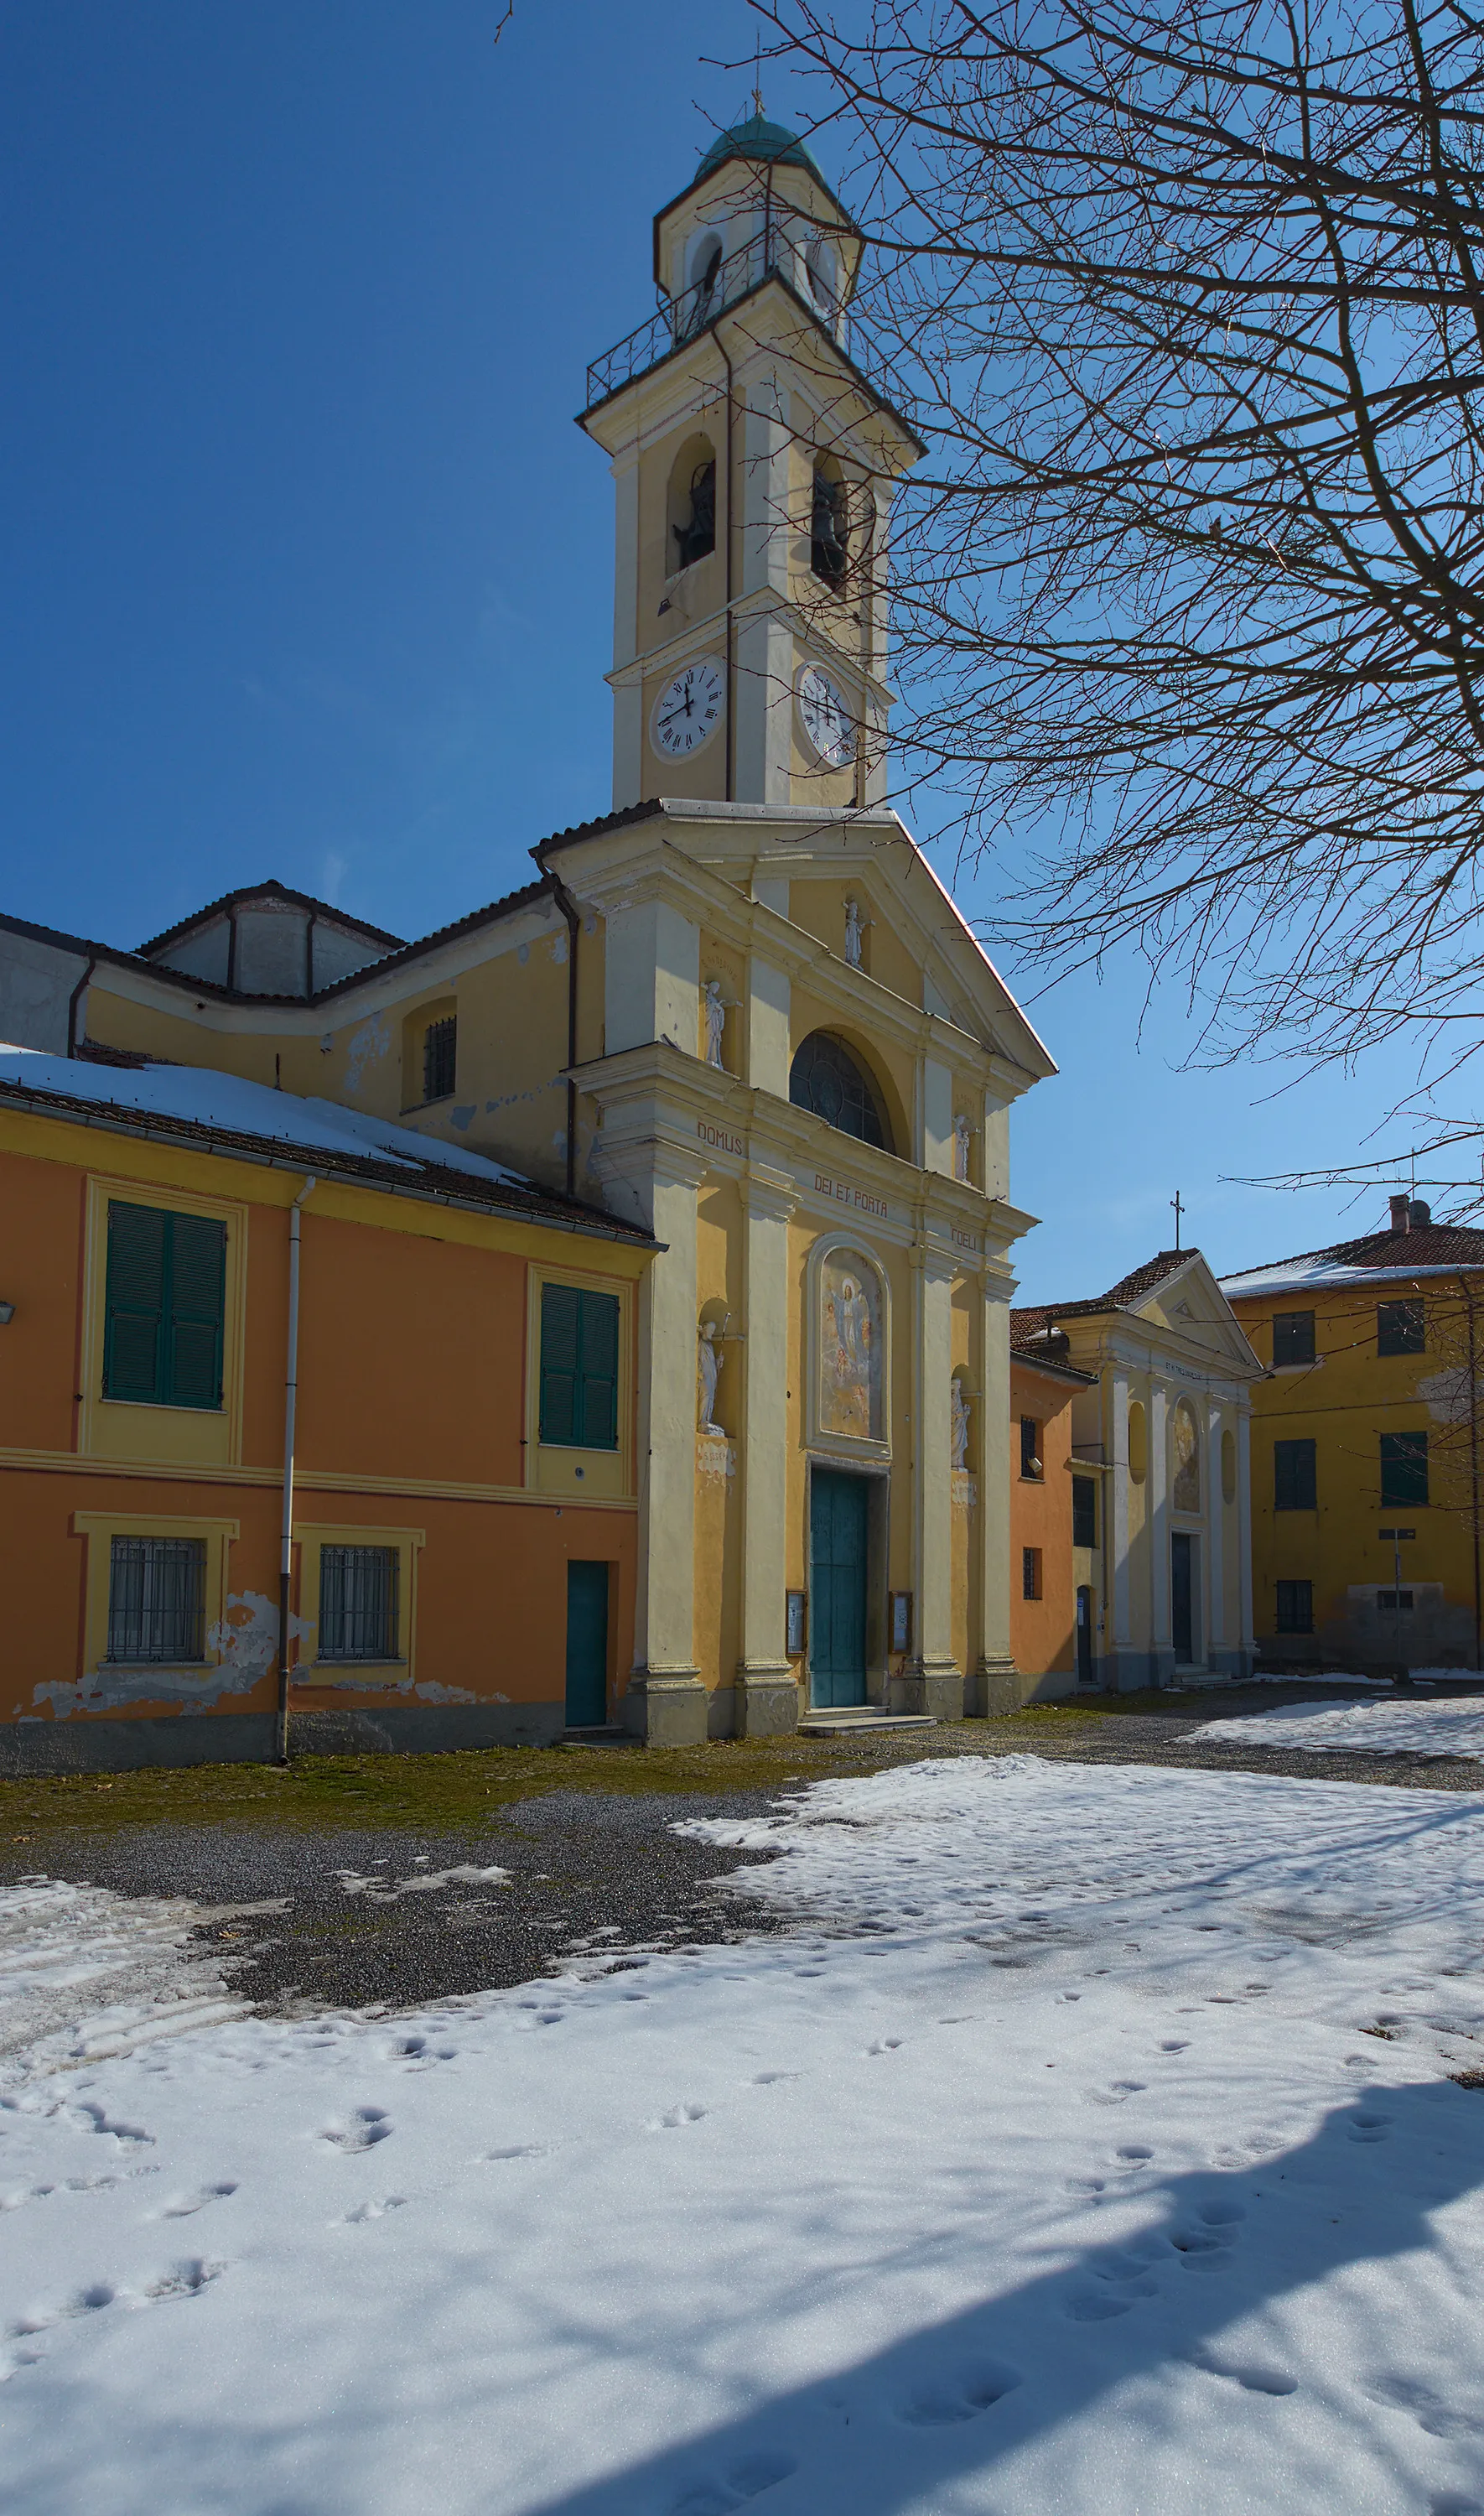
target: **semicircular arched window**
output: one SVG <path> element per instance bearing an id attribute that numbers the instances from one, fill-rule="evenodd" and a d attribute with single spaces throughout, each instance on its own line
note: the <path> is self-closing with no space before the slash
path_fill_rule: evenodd
<path id="1" fill-rule="evenodd" d="M 877 1091 L 863 1068 L 843 1042 L 826 1032 L 813 1032 L 802 1044 L 794 1057 L 790 1076 L 790 1099 L 793 1104 L 813 1112 L 834 1127 L 861 1141 L 889 1152 L 891 1148 L 886 1117 Z"/>

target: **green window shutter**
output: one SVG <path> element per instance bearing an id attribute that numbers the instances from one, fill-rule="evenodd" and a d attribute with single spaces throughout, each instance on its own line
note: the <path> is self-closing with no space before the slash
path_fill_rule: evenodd
<path id="1" fill-rule="evenodd" d="M 584 1447 L 610 1449 L 617 1447 L 617 1410 L 620 1304 L 616 1296 L 588 1292 L 580 1294 L 580 1439 Z"/>
<path id="2" fill-rule="evenodd" d="M 108 1207 L 103 1396 L 116 1401 L 158 1404 L 165 1393 L 165 1289 L 169 1216 L 161 1211 L 124 1202 L 111 1202 Z"/>
<path id="3" fill-rule="evenodd" d="M 215 1219 L 180 1214 L 170 1216 L 170 1294 L 167 1338 L 167 1402 L 183 1407 L 217 1409 L 222 1405 L 225 1304 L 226 1225 Z"/>
<path id="4" fill-rule="evenodd" d="M 580 1443 L 579 1395 L 580 1294 L 575 1288 L 546 1283 L 542 1290 L 539 1404 L 539 1440 L 572 1447 Z"/>
<path id="5" fill-rule="evenodd" d="M 1428 1502 L 1428 1476 L 1427 1432 L 1418 1431 L 1380 1436 L 1381 1500 L 1382 1507 L 1425 1507 Z"/>

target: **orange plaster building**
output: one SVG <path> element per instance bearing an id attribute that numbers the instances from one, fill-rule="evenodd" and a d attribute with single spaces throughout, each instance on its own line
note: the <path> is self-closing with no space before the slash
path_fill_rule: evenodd
<path id="1" fill-rule="evenodd" d="M 333 1748 L 545 1743 L 570 1726 L 606 1723 L 633 1655 L 636 1570 L 635 1348 L 639 1287 L 654 1245 L 643 1230 L 391 1125 L 371 1132 L 319 1104 L 212 1071 L 116 1068 L 28 1057 L 25 1082 L 0 1080 L 0 1574 L 11 1610 L 0 1692 L 0 1772 L 44 1772 L 270 1756 L 275 1744 L 287 1384 L 298 1364 L 290 1503 L 290 1703 L 296 1744 Z M 290 1341 L 291 1222 L 297 1205 L 300 1244 L 298 1340 Z"/>
<path id="2" fill-rule="evenodd" d="M 1012 1346 L 1010 1362 L 1010 1643 L 1023 1699 L 1051 1698 L 1093 1681 L 1087 1645 L 1079 1672 L 1079 1635 L 1092 1630 L 1089 1610 L 1092 1539 L 1084 1524 L 1092 1486 L 1087 1470 L 1073 1459 L 1072 1411 L 1075 1397 L 1095 1385 L 1094 1376 L 1063 1363 L 1030 1356 Z"/>

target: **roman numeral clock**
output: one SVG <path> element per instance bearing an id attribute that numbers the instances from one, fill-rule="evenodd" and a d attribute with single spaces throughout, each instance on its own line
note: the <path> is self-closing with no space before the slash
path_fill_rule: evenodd
<path id="1" fill-rule="evenodd" d="M 664 687 L 653 708 L 651 732 L 655 751 L 678 760 L 698 751 L 721 721 L 724 704 L 724 678 L 719 663 L 707 656 L 684 666 Z"/>

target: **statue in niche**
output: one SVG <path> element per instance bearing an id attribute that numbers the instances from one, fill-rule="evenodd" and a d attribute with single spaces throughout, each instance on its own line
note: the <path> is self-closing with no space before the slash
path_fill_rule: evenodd
<path id="1" fill-rule="evenodd" d="M 954 1121 L 954 1175 L 957 1180 L 968 1183 L 969 1176 L 969 1154 L 971 1132 L 970 1123 L 967 1113 L 959 1112 Z"/>
<path id="2" fill-rule="evenodd" d="M 825 1260 L 820 1279 L 820 1427 L 826 1432 L 863 1439 L 878 1439 L 881 1419 L 881 1379 L 880 1294 L 873 1275 L 859 1262 L 843 1253 Z"/>
<path id="3" fill-rule="evenodd" d="M 724 1359 L 718 1341 L 718 1327 L 714 1320 L 701 1322 L 698 1333 L 698 1389 L 700 1429 L 703 1434 L 725 1438 L 724 1429 L 714 1420 L 719 1379 Z"/>
<path id="4" fill-rule="evenodd" d="M 1196 1514 L 1201 1510 L 1201 1488 L 1198 1430 L 1191 1408 L 1183 1401 L 1176 1405 L 1173 1418 L 1172 1437 L 1174 1472 L 1172 1491 L 1173 1506 L 1178 1512 Z"/>
<path id="5" fill-rule="evenodd" d="M 722 1042 L 725 1020 L 725 1007 L 721 980 L 714 978 L 707 983 L 704 992 L 704 1011 L 707 1040 L 705 1061 L 710 1067 L 722 1069 Z"/>
<path id="6" fill-rule="evenodd" d="M 951 1465 L 954 1472 L 968 1473 L 968 1449 L 970 1426 L 970 1410 L 959 1377 L 955 1374 L 951 1380 Z"/>
<path id="7" fill-rule="evenodd" d="M 852 897 L 845 900 L 845 955 L 847 965 L 858 970 L 862 965 L 862 941 L 864 929 L 857 901 Z"/>

